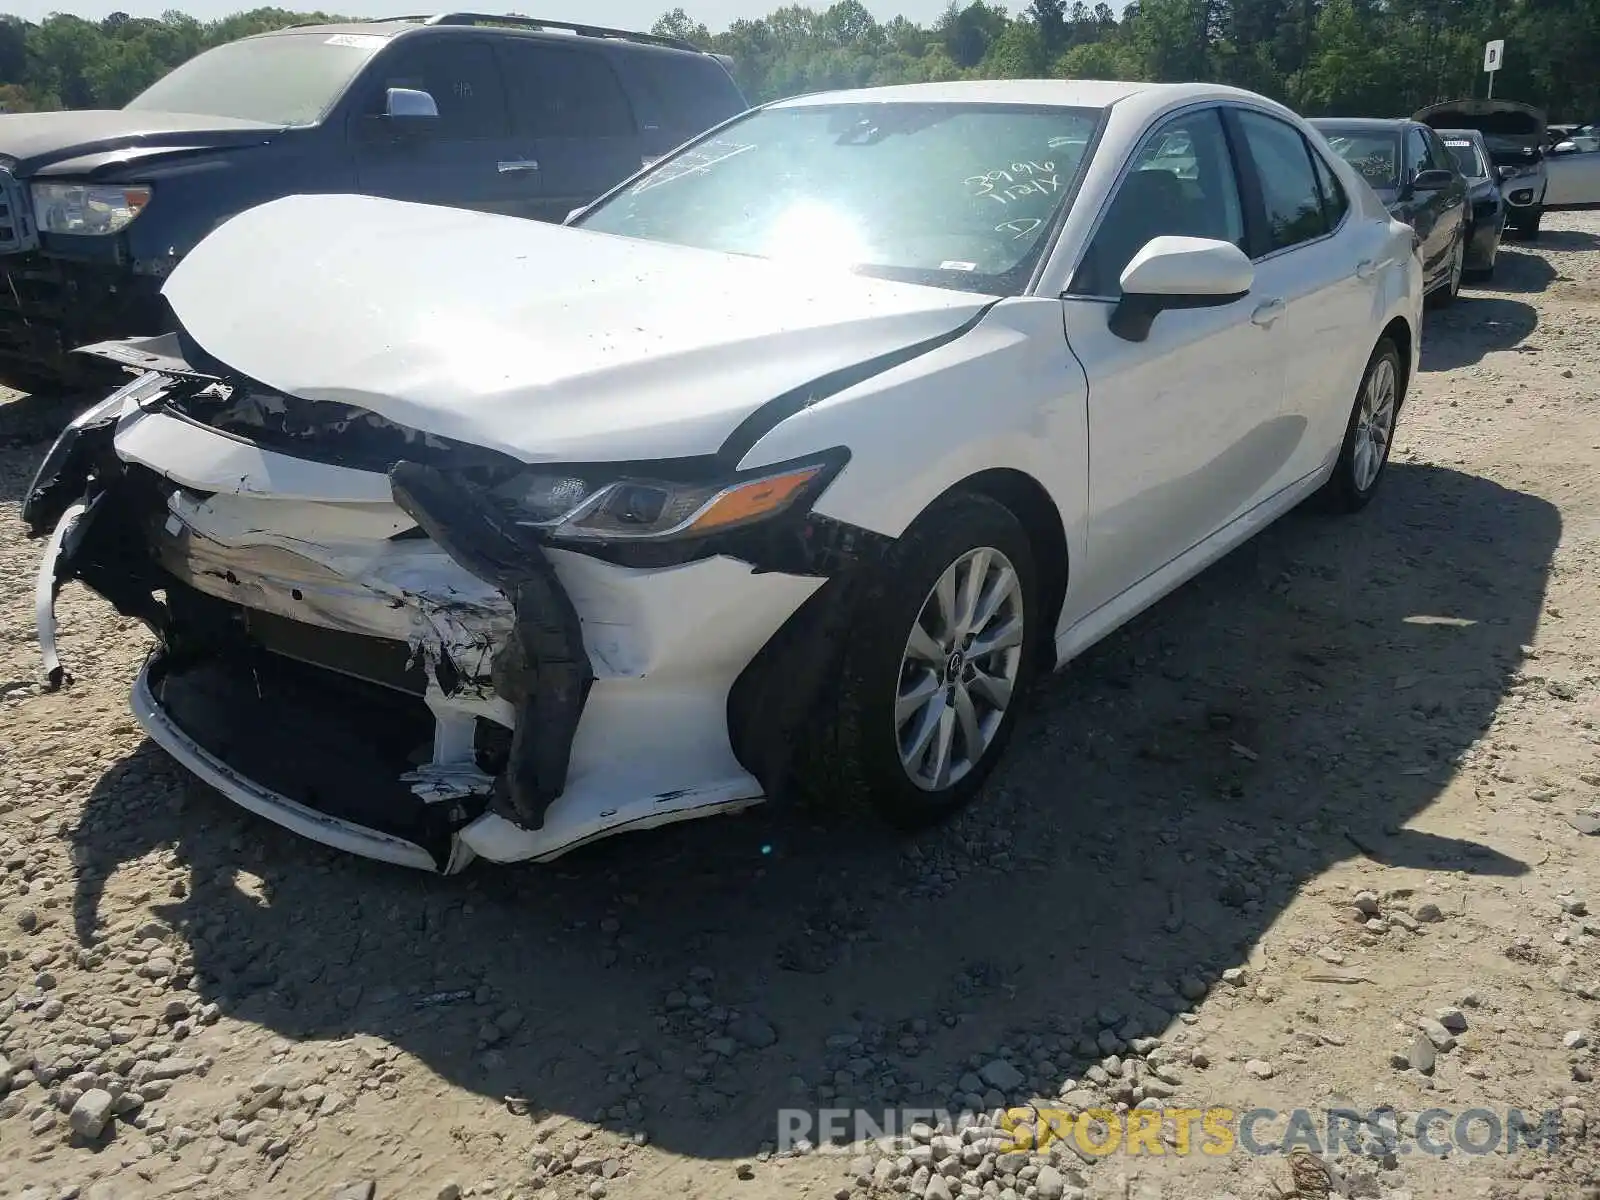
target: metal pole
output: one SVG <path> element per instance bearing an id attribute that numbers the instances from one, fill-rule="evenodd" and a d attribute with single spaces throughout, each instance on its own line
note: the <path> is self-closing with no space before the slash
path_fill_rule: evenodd
<path id="1" fill-rule="evenodd" d="M 1487 97 L 1488 99 L 1492 99 L 1493 91 L 1493 84 L 1495 76 L 1495 72 L 1489 72 L 1488 90 Z"/>

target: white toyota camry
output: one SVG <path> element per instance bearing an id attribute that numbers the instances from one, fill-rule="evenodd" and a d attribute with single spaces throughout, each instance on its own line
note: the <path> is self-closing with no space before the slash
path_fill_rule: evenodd
<path id="1" fill-rule="evenodd" d="M 449 873 L 473 859 L 546 860 L 600 836 L 748 806 L 818 781 L 867 797 L 898 824 L 931 822 L 971 799 L 1001 755 L 1028 687 L 1314 492 L 1351 511 L 1375 494 L 1418 353 L 1423 283 L 1411 233 L 1305 122 L 1251 92 L 1201 85 L 1016 81 L 915 86 L 806 96 L 749 112 L 648 168 L 561 225 L 355 196 L 290 196 L 233 217 L 183 260 L 164 288 L 180 332 L 93 348 L 139 374 L 68 429 L 39 470 L 23 518 L 50 542 L 38 583 L 39 635 L 56 682 L 54 593 L 76 578 L 155 630 L 159 644 L 133 687 L 133 709 L 153 740 L 233 801 L 305 835 L 374 858 Z"/>

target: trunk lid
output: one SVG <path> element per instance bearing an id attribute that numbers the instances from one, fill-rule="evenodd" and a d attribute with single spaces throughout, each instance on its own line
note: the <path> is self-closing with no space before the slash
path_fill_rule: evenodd
<path id="1" fill-rule="evenodd" d="M 1413 119 L 1436 129 L 1475 129 L 1482 133 L 1496 165 L 1517 165 L 1540 158 L 1547 123 L 1546 114 L 1536 107 L 1515 101 L 1464 99 L 1434 104 L 1413 114 Z"/>

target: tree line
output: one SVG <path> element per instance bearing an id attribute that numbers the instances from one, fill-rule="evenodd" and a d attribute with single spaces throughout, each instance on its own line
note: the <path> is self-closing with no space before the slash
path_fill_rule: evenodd
<path id="1" fill-rule="evenodd" d="M 1538 104 L 1555 120 L 1600 122 L 1600 0 L 1133 0 L 1119 16 L 1104 0 L 1032 0 L 1016 15 L 990 0 L 954 1 L 936 21 L 924 26 L 900 17 L 881 23 L 858 0 L 841 0 L 823 9 L 791 5 L 715 33 L 679 7 L 657 20 L 654 30 L 733 57 L 740 86 L 753 103 L 826 88 L 979 78 L 1038 77 L 1223 82 L 1265 93 L 1306 114 L 1405 115 L 1431 101 L 1484 94 L 1483 46 L 1491 38 L 1506 39 L 1505 66 L 1495 80 L 1495 95 Z M 120 106 L 161 75 L 203 49 L 256 32 L 337 17 L 265 7 L 207 23 L 173 10 L 154 20 L 116 13 L 98 22 L 58 12 L 36 23 L 0 14 L 0 103 L 11 111 Z"/>

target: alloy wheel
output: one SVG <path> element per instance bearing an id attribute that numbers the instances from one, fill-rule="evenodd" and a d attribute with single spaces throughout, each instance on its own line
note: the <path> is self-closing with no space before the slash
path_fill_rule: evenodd
<path id="1" fill-rule="evenodd" d="M 959 782 L 982 761 L 1001 726 L 1020 678 L 1025 628 L 1024 590 L 1015 567 L 1003 552 L 990 547 L 973 548 L 949 565 L 929 592 L 907 638 L 901 660 L 894 716 L 900 760 L 909 780 L 925 792 L 941 792 Z"/>
<path id="2" fill-rule="evenodd" d="M 1353 482 L 1357 491 L 1363 493 L 1372 487 L 1383 467 L 1394 425 L 1398 390 L 1394 363 L 1388 358 L 1380 358 L 1375 364 L 1363 387 L 1356 426 L 1352 462 Z"/>

